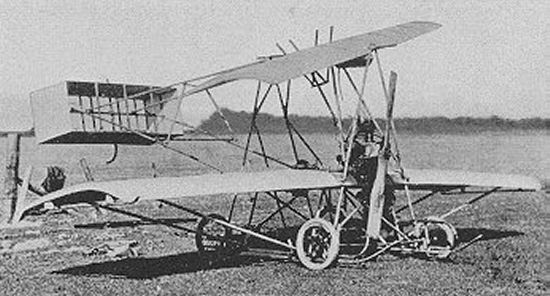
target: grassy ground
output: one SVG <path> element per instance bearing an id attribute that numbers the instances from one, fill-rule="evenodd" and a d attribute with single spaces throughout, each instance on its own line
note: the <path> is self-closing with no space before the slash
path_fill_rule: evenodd
<path id="1" fill-rule="evenodd" d="M 93 224 L 95 212 L 90 209 L 81 210 L 76 214 L 52 213 L 31 217 L 27 220 L 42 222 L 42 226 L 35 228 L 0 230 L 0 238 L 5 244 L 29 241 L 39 244 L 38 249 L 0 254 L 0 295 L 9 295 L 251 295 L 526 295 L 542 295 L 548 293 L 550 282 L 548 267 L 548 224 L 550 206 L 544 193 L 499 193 L 480 202 L 473 207 L 458 213 L 448 219 L 458 228 L 459 240 L 466 241 L 480 234 L 485 235 L 483 239 L 445 261 L 431 261 L 418 258 L 384 255 L 362 266 L 338 266 L 321 271 L 309 271 L 293 260 L 271 260 L 264 258 L 242 256 L 221 265 L 210 267 L 201 267 L 191 235 L 162 226 L 134 223 L 128 218 L 113 214 L 105 214 L 95 221 L 119 221 L 107 227 L 101 224 Z M 134 258 L 111 258 L 105 255 L 85 256 L 84 251 L 105 241 L 127 239 L 139 241 L 140 255 Z M 227 212 L 228 198 L 198 198 L 186 203 L 195 208 L 211 212 Z M 450 206 L 464 199 L 445 196 L 433 199 L 422 208 L 421 214 L 441 214 Z M 150 203 L 130 207 L 153 216 L 188 219 L 167 208 L 158 209 L 158 205 Z M 185 225 L 193 227 L 195 222 L 189 219 Z M 245 201 L 237 207 L 242 210 L 249 201 Z"/>

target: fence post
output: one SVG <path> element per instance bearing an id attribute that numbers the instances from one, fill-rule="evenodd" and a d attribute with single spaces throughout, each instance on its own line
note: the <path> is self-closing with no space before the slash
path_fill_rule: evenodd
<path id="1" fill-rule="evenodd" d="M 19 165 L 20 147 L 20 139 L 21 135 L 17 133 L 9 133 L 7 136 L 7 144 L 5 168 L 4 183 L 4 194 L 0 200 L 0 223 L 7 223 L 11 218 L 15 210 L 15 207 L 17 203 L 17 198 L 18 194 L 17 187 Z"/>

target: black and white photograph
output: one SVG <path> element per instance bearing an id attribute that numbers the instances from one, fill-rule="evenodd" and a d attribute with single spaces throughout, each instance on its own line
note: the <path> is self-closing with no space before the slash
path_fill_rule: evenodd
<path id="1" fill-rule="evenodd" d="M 486 295 L 548 295 L 550 288 L 549 225 L 550 217 L 550 0 L 487 0 L 443 1 L 215 0 L 0 0 L 0 295 Z"/>

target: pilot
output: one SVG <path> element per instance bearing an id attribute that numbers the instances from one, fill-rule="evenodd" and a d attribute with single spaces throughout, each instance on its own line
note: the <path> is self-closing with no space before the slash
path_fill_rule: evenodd
<path id="1" fill-rule="evenodd" d="M 355 178 L 357 182 L 367 186 L 372 186 L 372 184 L 376 175 L 378 160 L 377 160 L 380 148 L 380 142 L 375 141 L 375 135 L 376 129 L 372 120 L 362 120 L 358 119 L 357 130 L 357 134 L 352 144 L 350 159 L 350 174 Z"/>
<path id="2" fill-rule="evenodd" d="M 383 137 L 376 133 L 376 128 L 372 120 L 365 120 L 358 122 L 358 129 L 356 137 L 352 145 L 350 159 L 350 173 L 362 187 L 357 196 L 364 206 L 368 206 L 370 196 L 376 175 L 378 164 L 378 157 L 381 152 L 382 147 Z M 396 220 L 394 209 L 394 205 L 396 199 L 392 189 L 385 185 L 384 195 L 385 199 L 383 210 L 383 216 L 389 223 L 394 224 Z M 386 223 L 382 223 L 382 230 L 383 236 L 394 235 L 393 230 Z M 368 211 L 365 209 L 365 222 L 367 219 Z"/>

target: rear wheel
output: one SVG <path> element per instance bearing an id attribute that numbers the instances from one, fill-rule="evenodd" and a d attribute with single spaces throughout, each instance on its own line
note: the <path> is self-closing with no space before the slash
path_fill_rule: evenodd
<path id="1" fill-rule="evenodd" d="M 298 260 L 306 267 L 313 270 L 321 270 L 331 265 L 339 254 L 339 233 L 330 222 L 320 218 L 315 218 L 305 222 L 299 230 L 297 236 L 296 245 Z"/>
<path id="2" fill-rule="evenodd" d="M 450 254 L 456 243 L 457 235 L 456 229 L 450 224 L 442 219 L 437 217 L 429 217 L 420 224 L 425 242 L 425 251 L 427 256 L 431 258 L 442 259 L 447 258 Z"/>

